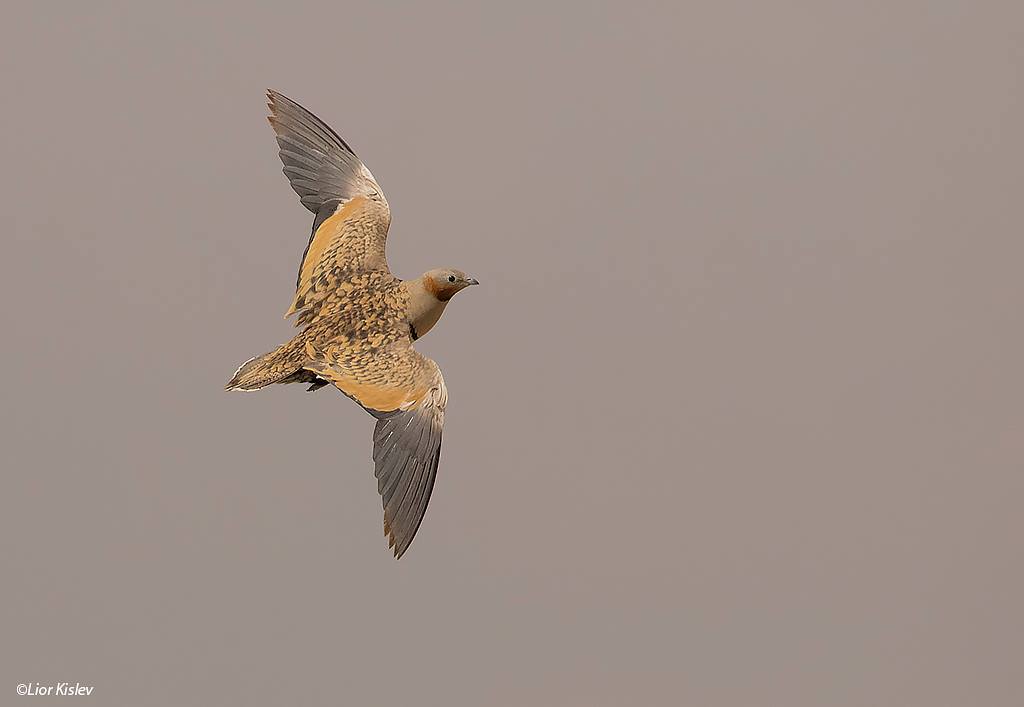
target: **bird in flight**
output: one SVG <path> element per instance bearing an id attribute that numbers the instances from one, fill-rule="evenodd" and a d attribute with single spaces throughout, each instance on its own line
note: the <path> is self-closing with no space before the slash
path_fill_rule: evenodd
<path id="1" fill-rule="evenodd" d="M 284 172 L 302 204 L 314 214 L 312 232 L 298 271 L 295 298 L 284 317 L 296 316 L 297 335 L 274 350 L 241 364 L 225 388 L 251 392 L 272 384 L 309 383 L 309 392 L 332 384 L 377 419 L 373 437 L 373 462 L 384 511 L 384 531 L 397 559 L 407 550 L 421 523 L 436 479 L 447 393 L 438 364 L 414 350 L 413 342 L 432 329 L 455 294 L 478 281 L 451 267 L 430 270 L 414 280 L 400 280 L 389 271 L 385 256 L 385 243 L 390 221 L 389 203 L 371 173 L 335 131 L 296 102 L 272 90 L 268 92 L 270 123 L 275 130 Z"/>

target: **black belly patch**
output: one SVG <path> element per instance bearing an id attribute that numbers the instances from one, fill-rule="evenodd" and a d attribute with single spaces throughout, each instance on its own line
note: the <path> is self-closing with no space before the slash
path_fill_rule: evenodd
<path id="1" fill-rule="evenodd" d="M 308 387 L 306 392 L 314 392 L 319 389 L 328 385 L 330 382 L 318 376 L 314 376 L 313 381 L 309 387 Z"/>

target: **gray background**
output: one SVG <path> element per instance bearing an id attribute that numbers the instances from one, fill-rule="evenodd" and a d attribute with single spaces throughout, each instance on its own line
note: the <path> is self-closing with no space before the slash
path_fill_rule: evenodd
<path id="1" fill-rule="evenodd" d="M 19 704 L 17 682 L 70 680 L 96 685 L 92 703 L 107 705 L 914 705 L 1020 705 L 1024 629 L 1021 531 L 1024 394 L 1021 305 L 1024 13 L 1019 2 L 695 3 L 672 11 L 636 3 L 484 7 L 393 3 L 152 8 L 96 2 L 7 4 L 0 30 L 2 88 L 3 323 L 0 704 Z M 298 99 L 338 128 L 374 171 L 393 205 L 390 263 L 403 278 L 441 264 L 464 268 L 484 284 L 460 296 L 419 348 L 441 364 L 451 393 L 439 482 L 419 538 L 399 564 L 387 552 L 369 456 L 372 419 L 338 393 L 285 386 L 246 396 L 220 390 L 238 363 L 290 337 L 285 312 L 311 219 L 282 177 L 261 93 L 270 86 Z"/>

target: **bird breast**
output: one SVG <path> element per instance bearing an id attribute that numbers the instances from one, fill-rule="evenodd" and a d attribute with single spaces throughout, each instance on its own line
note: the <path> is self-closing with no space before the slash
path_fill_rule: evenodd
<path id="1" fill-rule="evenodd" d="M 410 301 L 409 311 L 410 321 L 416 338 L 424 336 L 437 322 L 441 316 L 447 304 L 429 295 L 424 297 L 413 297 Z"/>

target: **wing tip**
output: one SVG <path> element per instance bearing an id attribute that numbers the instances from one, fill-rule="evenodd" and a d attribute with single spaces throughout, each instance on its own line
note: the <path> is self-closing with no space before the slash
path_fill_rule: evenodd
<path id="1" fill-rule="evenodd" d="M 272 105 L 276 103 L 281 100 L 290 101 L 287 96 L 272 88 L 267 88 L 265 92 L 268 102 Z"/>
<path id="2" fill-rule="evenodd" d="M 393 552 L 395 560 L 400 560 L 411 543 L 407 542 L 403 544 L 399 542 L 397 537 L 387 519 L 385 517 L 384 524 L 384 534 L 388 540 L 388 548 Z"/>
<path id="3" fill-rule="evenodd" d="M 294 107 L 301 108 L 301 106 L 287 96 L 271 88 L 267 88 L 265 93 L 267 101 L 267 106 L 270 112 L 268 119 L 275 127 L 280 118 L 280 114 L 283 107 L 286 111 L 289 107 Z"/>

